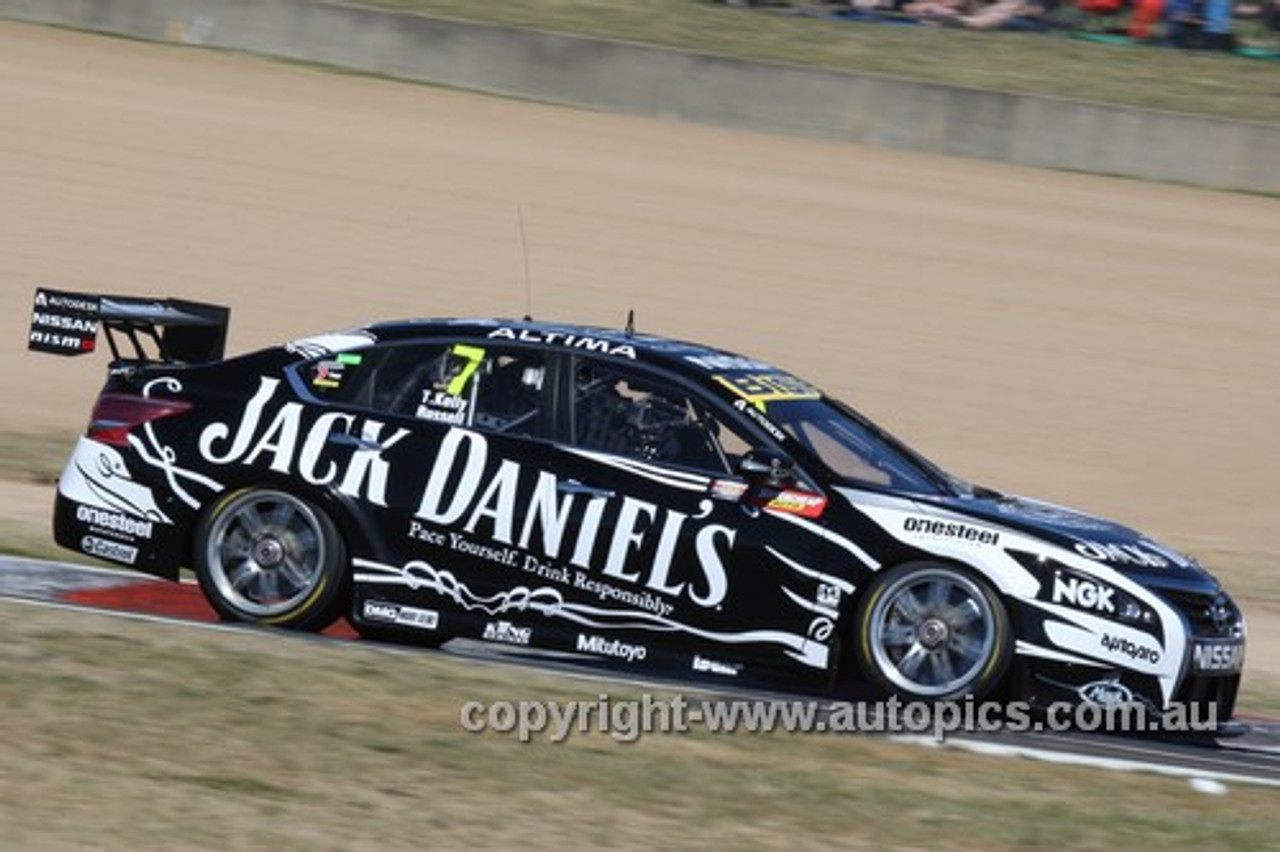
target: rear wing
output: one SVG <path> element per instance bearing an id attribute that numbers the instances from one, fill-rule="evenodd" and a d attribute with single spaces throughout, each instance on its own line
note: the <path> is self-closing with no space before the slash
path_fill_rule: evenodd
<path id="1" fill-rule="evenodd" d="M 87 354 L 96 351 L 99 326 L 105 330 L 113 361 L 170 362 L 202 363 L 219 360 L 223 357 L 230 310 L 225 307 L 184 300 L 97 295 L 36 289 L 28 345 L 30 350 L 67 356 Z M 121 351 L 127 343 L 128 351 Z"/>

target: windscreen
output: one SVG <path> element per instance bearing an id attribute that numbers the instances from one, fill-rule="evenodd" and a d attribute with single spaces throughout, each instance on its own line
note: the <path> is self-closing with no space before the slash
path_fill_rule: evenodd
<path id="1" fill-rule="evenodd" d="M 927 471 L 925 462 L 914 457 L 892 439 L 852 412 L 824 398 L 776 402 L 769 405 L 767 412 L 771 419 L 793 438 L 821 459 L 826 466 L 842 478 L 908 491 L 937 493 L 941 491 L 937 478 Z"/>
<path id="2" fill-rule="evenodd" d="M 848 407 L 823 396 L 820 391 L 802 380 L 780 370 L 724 372 L 714 378 L 808 449 L 838 476 L 849 480 L 891 488 L 924 493 L 943 493 L 945 475 Z"/>

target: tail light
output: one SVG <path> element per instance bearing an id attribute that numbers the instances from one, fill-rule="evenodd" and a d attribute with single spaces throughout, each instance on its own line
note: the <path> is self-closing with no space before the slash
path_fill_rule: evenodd
<path id="1" fill-rule="evenodd" d="M 136 428 L 159 419 L 183 413 L 192 407 L 191 403 L 180 400 L 162 400 L 122 394 L 104 394 L 97 399 L 87 431 L 88 437 L 106 444 L 121 447 L 127 447 L 129 433 Z"/>

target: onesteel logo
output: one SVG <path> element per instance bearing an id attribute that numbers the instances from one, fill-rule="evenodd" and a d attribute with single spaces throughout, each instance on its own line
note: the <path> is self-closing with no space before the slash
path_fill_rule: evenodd
<path id="1" fill-rule="evenodd" d="M 79 521 L 102 529 L 114 531 L 130 536 L 150 539 L 153 534 L 153 522 L 131 517 L 122 513 L 108 511 L 82 504 L 77 507 L 76 516 Z"/>
<path id="2" fill-rule="evenodd" d="M 961 540 L 987 545 L 995 545 L 999 543 L 1000 533 L 957 522 L 915 517 L 906 517 L 902 528 L 907 532 Z"/>

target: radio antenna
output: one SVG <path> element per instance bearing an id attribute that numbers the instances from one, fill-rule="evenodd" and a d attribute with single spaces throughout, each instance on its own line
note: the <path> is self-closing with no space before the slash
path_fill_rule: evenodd
<path id="1" fill-rule="evenodd" d="M 529 322 L 532 318 L 532 285 L 527 240 L 523 214 L 522 205 L 517 204 L 517 212 L 523 259 L 526 309 L 524 319 Z"/>
<path id="2" fill-rule="evenodd" d="M 629 309 L 625 329 L 625 335 L 628 337 L 633 337 L 635 330 L 635 313 L 634 309 Z"/>

